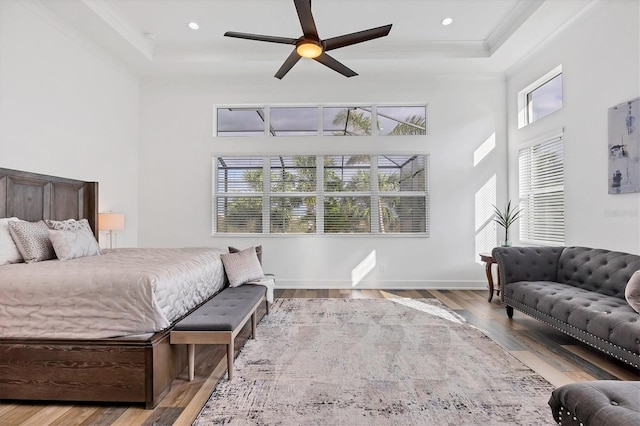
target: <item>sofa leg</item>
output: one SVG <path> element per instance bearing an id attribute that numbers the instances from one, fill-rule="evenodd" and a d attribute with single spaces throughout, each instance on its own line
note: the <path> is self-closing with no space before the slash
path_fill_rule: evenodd
<path id="1" fill-rule="evenodd" d="M 513 307 L 509 306 L 506 306 L 506 312 L 509 319 L 513 318 L 513 314 L 514 310 Z"/>

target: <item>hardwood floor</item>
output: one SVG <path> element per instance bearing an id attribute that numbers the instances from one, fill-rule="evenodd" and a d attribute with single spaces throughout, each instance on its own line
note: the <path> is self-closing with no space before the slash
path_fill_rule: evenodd
<path id="1" fill-rule="evenodd" d="M 486 301 L 487 291 L 381 290 L 326 290 L 276 290 L 276 297 L 291 298 L 328 298 L 436 298 L 467 319 L 469 323 L 484 331 L 488 336 L 554 385 L 559 386 L 569 382 L 607 379 L 640 380 L 640 372 L 614 360 L 534 319 L 516 311 L 513 320 L 509 320 L 498 296 L 490 303 Z M 186 370 L 174 381 L 170 394 L 153 410 L 146 410 L 142 407 L 84 404 L 12 403 L 0 402 L 0 425 L 189 425 L 197 415 L 220 379 L 226 380 L 225 346 L 197 346 L 196 357 L 196 379 L 189 383 Z M 249 324 L 238 337 L 236 348 L 243 345 L 249 334 Z M 500 360 L 489 360 L 486 362 L 500 362 Z"/>

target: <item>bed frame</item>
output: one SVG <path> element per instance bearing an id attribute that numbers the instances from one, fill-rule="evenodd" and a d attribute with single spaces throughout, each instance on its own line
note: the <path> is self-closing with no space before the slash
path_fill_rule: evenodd
<path id="1" fill-rule="evenodd" d="M 172 381 L 187 364 L 187 353 L 185 345 L 169 345 L 169 329 L 142 338 L 98 339 L 92 340 L 0 339 L 0 400 L 32 400 L 143 403 L 146 408 L 153 408 L 169 392 Z M 87 218 L 97 238 L 98 200 L 98 183 L 84 181 L 0 168 L 0 217 L 18 217 L 23 220 L 34 221 L 45 219 L 59 220 Z"/>

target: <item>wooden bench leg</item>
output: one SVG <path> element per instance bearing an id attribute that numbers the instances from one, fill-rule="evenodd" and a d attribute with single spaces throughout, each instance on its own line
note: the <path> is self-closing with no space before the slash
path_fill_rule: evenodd
<path id="1" fill-rule="evenodd" d="M 189 344 L 188 347 L 188 360 L 189 380 L 192 381 L 194 380 L 195 352 L 195 344 Z"/>
<path id="2" fill-rule="evenodd" d="M 252 327 L 251 339 L 255 339 L 256 338 L 257 320 L 257 316 L 255 311 L 254 311 L 251 317 L 251 329 Z"/>
<path id="3" fill-rule="evenodd" d="M 232 380 L 233 374 L 234 349 L 234 339 L 232 335 L 229 345 L 228 343 L 227 346 L 227 351 L 228 373 L 228 380 Z"/>

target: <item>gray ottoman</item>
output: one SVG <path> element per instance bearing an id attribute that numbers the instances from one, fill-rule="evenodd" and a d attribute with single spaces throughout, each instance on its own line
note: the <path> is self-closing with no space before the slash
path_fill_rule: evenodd
<path id="1" fill-rule="evenodd" d="M 553 416 L 557 423 L 561 425 L 579 425 L 635 426 L 640 425 L 640 381 L 625 381 L 603 380 L 574 383 L 562 386 L 553 391 L 548 404 L 551 408 Z"/>

